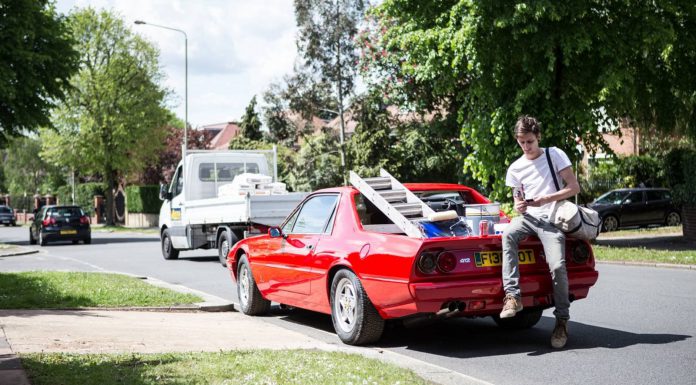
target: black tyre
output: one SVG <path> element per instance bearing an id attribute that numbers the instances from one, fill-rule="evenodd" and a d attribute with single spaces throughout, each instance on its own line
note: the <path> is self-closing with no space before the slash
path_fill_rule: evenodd
<path id="1" fill-rule="evenodd" d="M 338 336 L 344 343 L 351 345 L 361 345 L 375 342 L 380 339 L 384 330 L 385 322 L 374 307 L 364 290 L 360 281 L 354 273 L 346 269 L 337 272 L 332 281 L 330 298 L 331 302 L 331 313 L 333 325 Z"/>
<path id="2" fill-rule="evenodd" d="M 29 230 L 29 242 L 32 246 L 33 245 L 37 244 L 37 240 L 33 237 L 33 234 L 31 228 Z"/>
<path id="3" fill-rule="evenodd" d="M 238 263 L 237 286 L 237 291 L 239 296 L 241 311 L 247 315 L 261 315 L 265 314 L 270 310 L 271 302 L 263 298 L 256 284 L 252 274 L 248 260 L 246 255 L 241 255 Z"/>
<path id="4" fill-rule="evenodd" d="M 493 319 L 498 326 L 504 329 L 511 330 L 521 330 L 528 329 L 536 325 L 540 319 L 543 311 L 543 309 L 524 309 L 513 317 L 509 318 L 501 318 L 497 315 L 493 315 Z"/>
<path id="5" fill-rule="evenodd" d="M 171 260 L 178 259 L 179 254 L 179 250 L 175 249 L 172 244 L 170 235 L 168 229 L 166 229 L 162 232 L 161 241 L 162 254 L 165 260 Z"/>
<path id="6" fill-rule="evenodd" d="M 38 241 L 41 246 L 43 246 L 47 245 L 47 241 L 42 232 L 40 230 L 39 233 L 39 237 Z"/>
<path id="7" fill-rule="evenodd" d="M 72 244 L 78 244 L 79 242 L 79 240 L 72 240 Z"/>
<path id="8" fill-rule="evenodd" d="M 681 217 L 679 213 L 673 211 L 668 214 L 664 223 L 668 226 L 679 226 L 681 223 Z"/>
<path id="9" fill-rule="evenodd" d="M 614 231 L 618 230 L 619 224 L 618 218 L 616 216 L 612 215 L 608 215 L 602 219 L 602 231 L 607 232 Z"/>
<path id="10" fill-rule="evenodd" d="M 91 235 L 89 236 L 83 240 L 84 244 L 91 244 Z"/>
<path id="11" fill-rule="evenodd" d="M 234 233 L 225 230 L 220 233 L 218 240 L 218 254 L 219 260 L 222 266 L 225 267 L 227 266 L 227 256 L 231 247 L 235 244 L 238 240 Z"/>

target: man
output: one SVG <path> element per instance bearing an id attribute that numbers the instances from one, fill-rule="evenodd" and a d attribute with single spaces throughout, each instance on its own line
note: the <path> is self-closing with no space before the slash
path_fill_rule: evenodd
<path id="1" fill-rule="evenodd" d="M 514 218 L 503 233 L 503 283 L 505 296 L 501 318 L 513 317 L 523 309 L 519 284 L 519 271 L 518 246 L 521 240 L 531 235 L 537 236 L 543 245 L 546 260 L 552 276 L 556 323 L 550 342 L 554 348 L 561 348 L 565 346 L 568 337 L 567 330 L 570 303 L 568 293 L 568 281 L 565 263 L 565 235 L 548 221 L 555 202 L 579 194 L 580 188 L 567 155 L 560 149 L 551 146 L 549 151 L 555 170 L 550 170 L 545 149 L 538 147 L 541 136 L 541 125 L 534 117 L 523 116 L 518 119 L 514 129 L 514 135 L 523 152 L 522 156 L 510 165 L 506 177 L 506 185 L 514 188 L 514 209 L 521 215 Z M 557 172 L 565 183 L 565 188 L 556 189 L 551 172 Z"/>

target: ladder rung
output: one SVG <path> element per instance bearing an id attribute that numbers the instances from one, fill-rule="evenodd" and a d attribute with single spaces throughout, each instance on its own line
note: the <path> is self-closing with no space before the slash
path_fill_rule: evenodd
<path id="1" fill-rule="evenodd" d="M 399 212 L 405 216 L 412 216 L 417 215 L 422 216 L 422 208 L 420 203 L 398 203 L 391 205 Z"/>
<path id="2" fill-rule="evenodd" d="M 383 190 L 378 192 L 386 201 L 391 203 L 396 202 L 405 202 L 406 200 L 406 192 L 403 190 Z"/>
<path id="3" fill-rule="evenodd" d="M 363 180 L 371 187 L 375 190 L 378 190 L 391 189 L 392 185 L 391 184 L 391 180 L 387 177 L 374 177 L 372 178 L 364 178 Z"/>

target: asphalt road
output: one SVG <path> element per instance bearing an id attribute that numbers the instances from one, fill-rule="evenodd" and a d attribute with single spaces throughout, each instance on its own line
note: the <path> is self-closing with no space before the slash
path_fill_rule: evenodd
<path id="1" fill-rule="evenodd" d="M 696 384 L 696 270 L 607 265 L 599 264 L 600 280 L 588 297 L 571 305 L 570 339 L 565 350 L 555 351 L 548 346 L 553 322 L 551 311 L 547 311 L 537 326 L 524 332 L 503 332 L 489 319 L 463 319 L 389 329 L 376 347 L 393 351 L 457 371 L 494 384 L 535 384 L 550 383 L 577 384 Z M 94 232 L 92 245 L 52 244 L 46 247 L 30 246 L 42 250 L 38 254 L 0 258 L 0 272 L 45 269 L 87 271 L 115 271 L 153 277 L 199 290 L 236 302 L 236 293 L 230 282 L 227 270 L 220 266 L 214 251 L 183 252 L 179 261 L 166 261 L 161 258 L 158 238 L 154 235 Z M 334 344 L 339 341 L 333 332 L 330 317 L 305 311 L 274 308 L 272 316 L 262 319 Z M 28 246 L 28 228 L 2 228 L 0 232 L 0 242 Z"/>

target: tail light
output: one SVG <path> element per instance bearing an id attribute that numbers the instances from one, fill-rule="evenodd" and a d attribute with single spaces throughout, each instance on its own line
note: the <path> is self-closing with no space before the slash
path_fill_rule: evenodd
<path id="1" fill-rule="evenodd" d="M 51 217 L 47 217 L 49 218 L 45 218 L 42 222 L 43 226 L 47 226 L 55 224 L 56 222 L 55 218 Z"/>
<path id="2" fill-rule="evenodd" d="M 417 262 L 417 267 L 422 273 L 427 274 L 431 274 L 435 270 L 436 266 L 436 254 L 429 252 L 425 252 L 420 255 Z"/>
<path id="3" fill-rule="evenodd" d="M 572 258 L 575 263 L 580 264 L 586 264 L 590 256 L 590 250 L 586 243 L 582 242 L 578 242 L 573 249 L 572 254 Z"/>
<path id="4" fill-rule="evenodd" d="M 452 253 L 444 251 L 438 254 L 436 262 L 438 270 L 444 273 L 451 272 L 456 267 L 457 261 L 456 257 Z"/>
<path id="5" fill-rule="evenodd" d="M 90 220 L 88 216 L 85 215 L 80 217 L 80 224 L 89 224 L 90 222 Z"/>

